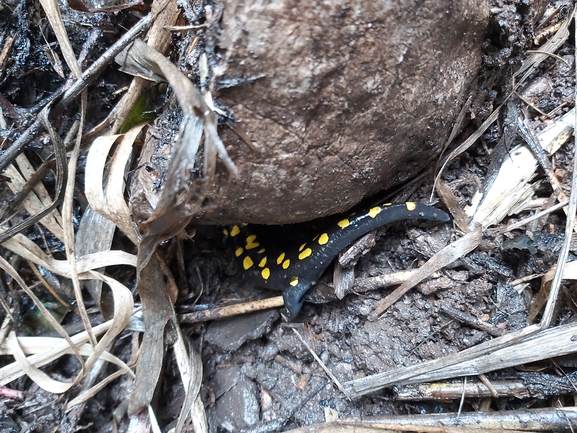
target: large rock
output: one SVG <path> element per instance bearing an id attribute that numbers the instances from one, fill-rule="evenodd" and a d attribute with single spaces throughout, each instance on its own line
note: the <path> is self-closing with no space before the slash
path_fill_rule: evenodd
<path id="1" fill-rule="evenodd" d="M 253 151 L 231 129 L 223 128 L 220 134 L 240 172 L 238 179 L 232 179 L 223 168 L 197 222 L 209 223 L 251 222 L 264 223 L 293 223 L 345 211 L 366 196 L 399 183 L 431 164 L 437 156 L 469 91 L 481 64 L 481 47 L 489 17 L 488 1 L 457 0 L 393 1 L 279 1 L 231 0 L 225 2 L 220 31 L 214 43 L 222 59 L 212 70 L 212 92 L 214 99 L 234 113 L 237 128 L 258 145 L 260 152 Z M 160 118 L 158 125 L 167 125 Z"/>

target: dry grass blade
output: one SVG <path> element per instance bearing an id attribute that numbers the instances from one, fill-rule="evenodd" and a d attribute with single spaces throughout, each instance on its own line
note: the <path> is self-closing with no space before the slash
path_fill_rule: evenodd
<path id="1" fill-rule="evenodd" d="M 181 378 L 186 395 L 179 415 L 177 424 L 175 429 L 175 433 L 180 433 L 189 413 L 196 433 L 207 433 L 208 429 L 204 407 L 200 395 L 200 391 L 203 375 L 203 364 L 199 353 L 191 347 L 187 349 L 183 335 L 179 327 L 175 315 L 172 318 L 172 326 L 177 336 L 177 340 L 174 346 L 175 355 Z"/>
<path id="2" fill-rule="evenodd" d="M 175 1 L 169 0 L 160 0 L 152 2 L 152 8 L 151 13 L 154 17 L 154 22 L 150 30 L 147 34 L 147 41 L 149 46 L 164 54 L 171 47 L 172 37 L 169 27 L 173 26 L 177 21 L 180 14 L 180 9 Z M 122 124 L 127 117 L 148 84 L 148 80 L 135 77 L 130 84 L 129 89 L 109 115 L 109 119 L 113 119 L 112 133 L 119 131 Z"/>
<path id="3" fill-rule="evenodd" d="M 62 382 L 52 379 L 48 375 L 29 363 L 27 358 L 19 346 L 17 338 L 14 332 L 11 332 L 8 337 L 7 344 L 8 344 L 14 358 L 23 372 L 40 387 L 45 390 L 54 393 L 63 393 L 70 389 L 80 379 L 80 375 L 77 377 L 75 382 Z"/>
<path id="4" fill-rule="evenodd" d="M 45 337 L 37 336 L 31 337 L 21 336 L 17 338 L 19 346 L 25 355 L 31 355 L 49 352 L 55 347 L 63 343 L 63 339 L 54 337 Z M 107 351 L 104 351 L 99 358 L 116 365 L 130 375 L 134 376 L 132 370 L 121 360 Z M 86 343 L 82 344 L 75 344 L 77 351 L 84 357 L 88 357 L 93 353 L 94 349 L 91 345 Z M 11 355 L 12 352 L 5 339 L 0 346 L 0 355 Z M 66 354 L 74 354 L 73 350 L 69 345 Z M 72 341 L 75 338 L 71 337 Z"/>
<path id="5" fill-rule="evenodd" d="M 86 255 L 110 250 L 114 236 L 116 227 L 112 222 L 98 214 L 89 206 L 87 206 L 81 218 L 76 235 L 76 252 L 77 256 L 81 257 Z M 84 286 L 90 295 L 91 299 L 102 309 L 101 299 L 102 283 L 100 280 L 89 280 L 85 282 Z M 104 272 L 104 269 L 97 269 L 98 272 Z"/>
<path id="6" fill-rule="evenodd" d="M 129 164 L 132 154 L 133 146 L 144 125 L 137 125 L 129 130 L 122 139 L 111 161 L 110 170 L 106 187 L 106 196 L 108 203 L 109 212 L 114 218 L 115 223 L 127 236 L 132 241 L 136 244 L 137 240 L 135 229 L 129 208 L 124 198 L 125 183 L 124 179 L 126 174 L 126 170 Z"/>
<path id="7" fill-rule="evenodd" d="M 557 266 L 554 266 L 543 276 L 540 289 L 538 293 L 534 298 L 529 310 L 529 314 L 527 319 L 529 323 L 533 322 L 550 297 L 552 282 L 557 272 Z M 566 280 L 577 280 L 577 261 L 573 261 L 565 264 L 561 279 Z"/>
<path id="8" fill-rule="evenodd" d="M 575 7 L 573 7 L 572 11 L 563 22 L 562 22 L 554 36 L 549 39 L 537 52 L 533 51 L 527 51 L 532 53 L 522 64 L 518 71 L 515 72 L 515 76 L 518 76 L 529 69 L 537 66 L 550 55 L 552 55 L 556 51 L 566 42 L 570 35 L 569 27 L 573 18 L 575 11 Z"/>
<path id="9" fill-rule="evenodd" d="M 164 332 L 166 324 L 174 314 L 172 303 L 169 297 L 164 276 L 155 254 L 152 256 L 147 265 L 140 270 L 138 289 L 142 304 L 145 331 L 142 342 L 141 351 L 136 368 L 136 379 L 129 403 L 128 414 L 133 415 L 150 405 L 162 367 L 162 360 L 164 356 Z"/>
<path id="10" fill-rule="evenodd" d="M 31 355 L 26 358 L 28 364 L 38 368 L 51 362 L 73 351 L 68 341 L 62 339 L 58 339 L 50 348 Z M 15 362 L 0 368 L 0 385 L 5 385 L 18 378 L 24 374 L 20 365 L 18 362 Z M 115 325 L 114 319 L 96 326 L 92 329 L 95 335 L 99 335 L 109 331 L 113 326 L 117 327 L 118 321 Z M 88 334 L 84 331 L 76 335 L 70 337 L 74 347 L 81 347 L 88 342 Z M 94 348 L 87 355 L 94 353 Z M 105 352 L 103 351 L 98 356 Z"/>
<path id="11" fill-rule="evenodd" d="M 531 216 L 523 219 L 499 230 L 503 233 L 518 229 L 531 222 L 567 206 L 570 201 L 567 200 L 550 207 Z"/>
<path id="12" fill-rule="evenodd" d="M 143 423 L 142 427 L 130 430 L 131 431 L 140 432 L 144 428 L 150 428 L 153 433 L 162 433 L 162 429 L 161 429 L 157 419 L 156 415 L 152 406 L 148 405 L 147 407 L 148 411 L 148 419 L 142 419 Z M 138 417 L 138 415 L 131 418 L 131 420 Z"/>
<path id="13" fill-rule="evenodd" d="M 12 266 L 2 257 L 0 257 L 0 267 L 15 280 L 24 291 L 33 301 L 44 317 L 52 326 L 69 344 L 69 346 L 74 352 L 81 365 L 81 368 L 84 369 L 84 361 L 67 333 L 57 320 L 51 314 L 41 301 L 28 286 Z M 26 373 L 32 373 L 31 377 L 40 387 L 46 384 L 45 377 L 48 377 L 43 373 L 39 372 L 26 361 L 22 362 L 21 351 L 16 340 L 15 344 L 19 347 L 13 347 L 15 359 L 19 362 Z M 65 392 L 68 388 L 61 391 L 59 386 L 53 387 L 54 383 L 50 382 L 48 386 L 47 390 L 60 390 L 55 392 Z M 69 383 L 68 387 L 72 386 L 76 383 Z M 40 382 L 36 382 L 37 378 Z"/>
<path id="14" fill-rule="evenodd" d="M 124 178 L 126 167 L 131 155 L 134 142 L 144 125 L 140 125 L 133 128 L 122 136 L 108 136 L 100 137 L 94 141 L 88 154 L 85 167 L 85 190 L 87 199 L 90 204 L 86 209 L 82 218 L 76 237 L 78 255 L 109 250 L 113 239 L 115 227 L 119 227 L 136 245 L 137 240 L 135 231 L 132 226 L 128 208 L 124 200 L 124 191 L 125 185 Z M 93 300 L 100 305 L 102 283 L 100 281 L 90 280 L 85 285 Z M 122 138 L 111 162 L 111 169 L 107 170 L 106 166 L 107 156 L 111 147 L 120 138 Z M 105 171 L 108 171 L 106 194 L 103 190 L 103 179 Z M 94 235 L 95 228 L 99 232 Z"/>
<path id="15" fill-rule="evenodd" d="M 572 234 L 573 233 L 577 209 L 577 146 L 574 146 L 573 152 L 573 164 L 571 190 L 567 212 L 564 241 L 560 252 L 554 277 L 551 286 L 551 291 L 548 302 L 545 309 L 541 323 L 543 327 L 548 327 L 552 322 L 554 310 L 558 296 L 564 271 L 569 254 Z M 573 110 L 574 131 L 577 131 L 577 111 Z M 574 27 L 577 29 L 577 20 Z M 577 66 L 576 68 L 576 77 L 577 75 Z M 577 41 L 577 33 L 575 37 Z"/>
<path id="16" fill-rule="evenodd" d="M 433 256 L 406 281 L 394 291 L 378 303 L 374 310 L 369 316 L 369 320 L 375 320 L 409 290 L 428 276 L 465 255 L 476 248 L 480 243 L 482 239 L 480 227 L 476 226 L 471 232 L 444 248 Z"/>
<path id="17" fill-rule="evenodd" d="M 36 188 L 52 166 L 53 161 L 48 160 L 41 164 L 38 168 L 34 170 L 31 176 L 26 183 L 21 182 L 20 188 L 13 188 L 12 190 L 16 195 L 9 203 L 2 207 L 0 214 L 1 219 L 6 219 L 5 216 L 13 213 L 16 208 L 21 205 L 25 198 L 27 198 L 31 191 L 36 192 L 39 196 L 43 195 L 38 193 L 37 188 Z M 17 164 L 22 170 L 23 175 L 26 177 L 25 169 L 20 164 L 18 160 L 20 158 L 20 154 L 16 159 Z M 53 202 L 50 198 L 46 204 L 47 206 Z M 6 169 L 14 169 L 11 166 Z M 20 175 L 19 179 L 23 179 Z M 27 161 L 25 155 L 24 157 Z"/>
<path id="18" fill-rule="evenodd" d="M 0 244 L 11 237 L 36 223 L 54 211 L 62 198 L 64 194 L 64 185 L 67 181 L 68 173 L 67 169 L 66 150 L 63 142 L 50 123 L 48 119 L 49 114 L 52 104 L 48 104 L 41 112 L 39 116 L 38 123 L 42 122 L 49 133 L 54 147 L 55 163 L 56 167 L 55 174 L 56 181 L 55 194 L 51 204 L 15 226 L 5 230 L 0 233 Z M 54 232 L 63 236 L 62 229 L 58 228 Z M 10 152 L 10 148 L 2 155 L 5 159 Z"/>
<path id="19" fill-rule="evenodd" d="M 114 279 L 92 271 L 90 275 L 94 278 L 100 279 L 110 287 L 114 303 L 114 315 L 111 323 L 110 328 L 98 342 L 92 355 L 85 362 L 87 369 L 91 368 L 94 363 L 104 351 L 125 328 L 133 312 L 134 304 L 132 293 L 127 287 Z"/>
<path id="20" fill-rule="evenodd" d="M 67 261 L 62 260 L 58 260 L 51 256 L 49 256 L 33 242 L 22 235 L 17 235 L 5 242 L 2 246 L 17 254 L 27 260 L 44 267 L 54 273 L 67 278 L 71 278 L 71 275 Z M 86 272 L 103 267 L 117 265 L 126 265 L 136 267 L 136 257 L 123 251 L 114 250 L 95 253 L 78 258 L 76 265 L 81 279 L 90 279 L 91 275 Z"/>
<path id="21" fill-rule="evenodd" d="M 473 101 L 472 95 L 467 100 L 463 105 L 456 120 L 455 121 L 450 134 L 443 146 L 441 152 L 441 156 L 450 145 L 461 129 L 461 128 L 466 117 L 468 111 Z M 431 193 L 430 201 L 431 199 L 432 201 L 434 189 Z M 434 170 L 436 171 L 437 166 Z"/>
<path id="22" fill-rule="evenodd" d="M 37 215 L 52 204 L 52 200 L 48 203 L 37 195 L 36 190 L 28 193 L 26 197 L 22 200 L 22 204 L 25 210 L 31 215 Z M 63 234 L 61 224 L 61 219 L 56 208 L 49 214 L 38 221 L 59 239 L 63 240 Z M 10 179 L 8 185 L 13 193 L 20 193 L 25 186 L 26 180 L 18 171 L 15 167 L 11 165 L 7 169 L 4 174 Z M 16 161 L 25 159 L 25 155 L 19 155 Z"/>
<path id="23" fill-rule="evenodd" d="M 17 340 L 13 341 L 10 347 L 16 360 L 16 367 L 12 364 L 0 369 L 0 375 L 3 385 L 25 373 L 40 386 L 52 392 L 60 393 L 67 390 L 82 378 L 82 371 L 78 374 L 74 381 L 67 383 L 53 381 L 44 373 L 38 370 L 39 366 L 56 359 L 71 350 L 76 355 L 84 369 L 89 369 L 113 340 L 124 328 L 132 313 L 133 305 L 132 294 L 130 290 L 115 280 L 91 271 L 90 278 L 100 279 L 108 284 L 111 289 L 114 301 L 115 310 L 114 319 L 107 325 L 105 334 L 96 345 L 86 361 L 84 362 L 77 348 L 78 344 L 85 343 L 84 337 L 89 335 L 86 331 L 82 333 L 82 337 L 80 341 L 68 335 L 60 325 L 50 314 L 31 290 L 30 291 L 26 285 L 17 273 L 4 259 L 0 257 L 0 266 L 15 279 L 18 283 L 35 302 L 37 306 L 46 318 L 65 340 L 65 345 L 55 345 L 53 352 L 45 352 L 26 358 L 21 350 Z"/>
<path id="24" fill-rule="evenodd" d="M 166 180 L 159 200 L 152 214 L 143 224 L 144 231 L 139 248 L 139 270 L 147 263 L 159 242 L 177 234 L 187 225 L 194 214 L 199 210 L 208 190 L 208 186 L 212 181 L 216 165 L 214 149 L 206 148 L 204 158 L 205 166 L 201 177 L 191 182 L 190 175 L 196 164 L 196 156 L 202 136 L 202 118 L 186 115 L 181 125 L 180 138 L 174 147 Z"/>
<path id="25" fill-rule="evenodd" d="M 88 390 L 80 394 L 69 402 L 66 407 L 66 412 L 68 412 L 77 406 L 87 401 L 93 397 L 110 383 L 119 377 L 127 373 L 127 371 L 123 370 L 118 370 L 110 375 L 94 386 L 93 386 Z M 130 373 L 133 373 L 129 368 Z"/>
<path id="26" fill-rule="evenodd" d="M 83 75 L 74 53 L 64 25 L 57 0 L 40 0 L 40 2 L 52 27 L 61 49 L 66 62 L 73 74 L 78 78 Z"/>
<path id="27" fill-rule="evenodd" d="M 103 185 L 105 168 L 109 152 L 113 145 L 119 140 L 122 135 L 108 135 L 96 138 L 91 146 L 87 157 L 85 175 L 85 193 L 89 204 L 96 212 L 105 217 L 112 220 L 112 217 L 108 209 L 107 201 L 105 197 Z"/>
<path id="28" fill-rule="evenodd" d="M 85 174 L 86 178 L 85 185 L 85 191 L 87 199 L 93 209 L 101 215 L 108 219 L 118 226 L 128 238 L 137 244 L 137 238 L 132 222 L 130 212 L 124 198 L 124 191 L 125 185 L 124 178 L 127 164 L 131 156 L 133 144 L 144 125 L 139 125 L 122 135 L 110 135 L 97 138 L 91 147 L 87 157 Z M 121 140 L 112 160 L 107 182 L 106 183 L 106 195 L 104 189 L 104 175 L 107 158 L 111 148 L 119 139 Z"/>
<path id="29" fill-rule="evenodd" d="M 21 153 L 16 159 L 16 163 L 23 177 L 28 181 L 32 180 L 36 172 L 36 171 L 25 155 Z M 51 205 L 53 201 L 48 192 L 42 183 L 39 183 L 33 187 L 33 190 L 38 199 L 43 205 L 45 208 Z M 57 211 L 55 210 L 52 214 L 53 217 L 60 226 L 61 224 L 61 217 Z M 56 231 L 58 232 L 58 228 Z"/>
<path id="30" fill-rule="evenodd" d="M 179 139 L 174 143 L 166 180 L 159 200 L 151 216 L 140 227 L 143 234 L 139 249 L 139 271 L 145 265 L 153 253 L 158 242 L 173 236 L 182 230 L 201 206 L 214 176 L 217 153 L 232 173 L 236 173 L 237 169 L 229 158 L 225 148 L 217 133 L 217 121 L 215 113 L 207 106 L 200 93 L 182 73 L 164 56 L 140 40 L 136 40 L 130 48 L 117 57 L 117 62 L 126 70 L 133 74 L 140 73 L 149 78 L 164 77 L 171 85 L 184 114 L 180 129 Z M 196 163 L 195 158 L 204 134 L 204 162 L 201 176 L 193 180 L 190 175 Z"/>
<path id="31" fill-rule="evenodd" d="M 87 93 L 86 89 L 82 92 L 81 99 L 79 132 L 77 135 L 75 144 L 70 156 L 68 164 L 68 171 L 69 175 L 66 182 L 66 187 L 62 207 L 64 242 L 70 273 L 79 315 L 82 321 L 84 327 L 88 332 L 92 344 L 96 346 L 96 339 L 91 330 L 92 326 L 86 308 L 84 301 L 76 264 L 74 225 L 73 221 L 74 205 L 74 194 L 77 164 L 80 153 L 80 149 L 82 133 L 85 118 L 87 102 Z"/>
<path id="32" fill-rule="evenodd" d="M 533 195 L 535 187 L 529 183 L 534 176 L 538 166 L 537 159 L 527 145 L 521 145 L 511 150 L 500 168 L 494 182 L 482 192 L 480 191 L 472 198 L 472 206 L 466 212 L 472 216 L 473 220 L 481 224 L 486 228 L 496 224 L 514 211 L 525 210 L 521 204 Z M 572 124 L 575 114 L 574 108 L 539 134 L 537 138 L 542 148 L 550 154 L 558 150 L 569 138 L 568 132 L 572 130 Z"/>

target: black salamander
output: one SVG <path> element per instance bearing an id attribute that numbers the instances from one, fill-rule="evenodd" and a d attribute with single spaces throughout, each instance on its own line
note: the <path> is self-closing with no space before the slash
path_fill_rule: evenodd
<path id="1" fill-rule="evenodd" d="M 270 245 L 270 236 L 258 234 L 257 226 L 247 225 L 234 225 L 224 230 L 225 235 L 232 240 L 235 249 L 234 254 L 248 279 L 258 287 L 282 290 L 286 310 L 291 320 L 295 318 L 301 309 L 305 294 L 317 281 L 336 256 L 348 245 L 371 230 L 386 224 L 404 220 L 419 219 L 442 223 L 450 221 L 449 215 L 436 208 L 412 202 L 396 204 L 386 204 L 373 207 L 363 213 L 354 213 L 339 219 L 325 230 L 296 243 L 294 237 L 290 234 L 283 236 L 286 246 L 280 244 Z"/>

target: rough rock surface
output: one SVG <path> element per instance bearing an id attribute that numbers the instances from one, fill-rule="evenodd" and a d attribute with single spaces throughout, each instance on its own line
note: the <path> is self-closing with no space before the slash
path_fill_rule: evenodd
<path id="1" fill-rule="evenodd" d="M 395 185 L 430 165 L 439 152 L 471 88 L 481 63 L 481 49 L 489 14 L 488 1 L 446 0 L 366 2 L 362 1 L 313 1 L 304 3 L 292 0 L 268 2 L 230 0 L 225 2 L 219 30 L 206 42 L 213 45 L 211 92 L 215 101 L 230 110 L 235 120 L 234 128 L 256 145 L 260 151 L 254 151 L 231 129 L 224 127 L 220 133 L 241 174 L 234 180 L 223 168 L 197 222 L 226 223 L 242 221 L 260 223 L 293 223 L 345 211 L 368 195 Z M 157 128 L 166 127 L 174 113 L 165 113 L 157 121 Z M 164 146 L 158 137 L 166 134 L 152 134 L 147 146 Z M 149 165 L 166 157 L 166 150 L 163 158 L 158 152 L 149 152 Z M 134 214 L 145 214 L 140 207 Z"/>
<path id="2" fill-rule="evenodd" d="M 259 405 L 257 397 L 257 386 L 243 374 L 239 366 L 232 365 L 217 371 L 210 383 L 212 389 L 218 397 L 214 405 L 209 407 L 207 411 L 207 417 L 214 431 L 220 431 L 214 427 L 223 425 L 230 426 L 234 429 L 240 429 L 255 425 L 259 420 Z"/>

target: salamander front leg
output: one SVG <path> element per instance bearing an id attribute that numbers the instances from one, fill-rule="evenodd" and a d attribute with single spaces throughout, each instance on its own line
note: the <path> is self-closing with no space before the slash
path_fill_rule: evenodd
<path id="1" fill-rule="evenodd" d="M 304 301 L 304 297 L 312 285 L 312 283 L 308 281 L 298 281 L 296 285 L 290 287 L 283 290 L 283 295 L 285 308 L 288 314 L 288 318 L 292 321 L 295 320 L 302 307 Z"/>

